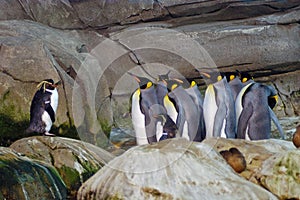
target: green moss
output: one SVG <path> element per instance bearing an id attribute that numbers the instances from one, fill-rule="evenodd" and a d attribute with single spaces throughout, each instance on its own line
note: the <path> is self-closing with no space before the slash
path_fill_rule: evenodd
<path id="1" fill-rule="evenodd" d="M 59 136 L 71 138 L 76 139 L 80 139 L 76 128 L 74 125 L 70 125 L 67 121 L 66 123 L 60 124 L 59 127 L 54 126 L 53 128 L 52 126 L 51 132 L 52 132 Z"/>
<path id="2" fill-rule="evenodd" d="M 10 93 L 8 90 L 3 96 L 3 97 L 0 102 L 0 113 L 10 117 L 11 118 L 16 121 L 23 121 L 29 119 L 29 111 L 28 113 L 24 112 L 24 111 L 20 105 L 21 105 L 24 103 L 19 101 L 21 100 L 10 97 Z M 12 100 L 13 98 L 13 102 Z"/>
<path id="3" fill-rule="evenodd" d="M 117 128 L 124 128 L 131 129 L 133 128 L 130 114 L 131 110 L 131 98 L 130 101 L 121 103 L 116 100 L 112 101 L 112 105 L 114 122 L 115 124 L 113 125 Z"/>
<path id="4" fill-rule="evenodd" d="M 4 154 L 0 158 L 1 165 L 0 170 L 2 175 L 0 177 L 0 192 L 8 199 L 21 199 L 25 198 L 32 199 L 34 195 L 37 199 L 62 198 L 66 198 L 66 188 L 64 184 L 57 173 L 52 173 L 55 169 L 49 166 L 43 164 L 30 161 L 26 160 L 18 159 L 15 155 L 11 154 Z M 15 190 L 11 190 L 12 187 Z M 26 193 L 23 193 L 25 189 Z"/>
<path id="5" fill-rule="evenodd" d="M 82 167 L 83 165 L 84 171 L 81 175 L 82 175 L 82 178 L 84 182 L 93 175 L 99 170 L 100 166 L 94 165 L 90 162 L 85 162 L 81 163 Z"/>
<path id="6" fill-rule="evenodd" d="M 105 119 L 103 119 L 99 121 L 100 123 L 101 128 L 103 132 L 107 137 L 108 138 L 109 138 L 112 127 L 112 125 Z"/>
<path id="7" fill-rule="evenodd" d="M 114 194 L 116 195 L 108 196 L 104 199 L 109 200 L 121 200 L 125 198 L 123 198 L 118 194 Z"/>
<path id="8" fill-rule="evenodd" d="M 25 134 L 25 131 L 29 124 L 29 120 L 17 121 L 6 115 L 0 113 L 0 146 L 8 146 L 14 142 L 15 141 L 24 137 L 26 137 L 34 135 L 35 134 Z"/>
<path id="9" fill-rule="evenodd" d="M 64 165 L 60 168 L 58 168 L 59 173 L 64 181 L 69 191 L 76 190 L 80 187 L 81 183 L 80 179 L 80 175 L 78 171 Z"/>

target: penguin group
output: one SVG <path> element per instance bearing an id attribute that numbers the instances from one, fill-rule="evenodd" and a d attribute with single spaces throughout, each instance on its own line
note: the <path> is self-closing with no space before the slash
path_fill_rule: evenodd
<path id="1" fill-rule="evenodd" d="M 271 136 L 271 121 L 273 121 L 278 129 L 282 138 L 284 138 L 284 134 L 277 118 L 272 109 L 273 109 L 277 102 L 277 92 L 273 87 L 261 83 L 255 82 L 249 73 L 241 72 L 211 72 L 210 73 L 200 72 L 200 78 L 205 80 L 207 86 L 204 97 L 202 95 L 195 80 L 190 80 L 173 78 L 169 78 L 169 72 L 164 75 L 159 75 L 155 83 L 146 77 L 142 77 L 129 73 L 137 82 L 139 86 L 134 92 L 131 99 L 131 112 L 133 125 L 136 135 L 137 145 L 148 144 L 162 140 L 177 137 L 183 137 L 191 141 L 196 141 L 200 142 L 206 138 L 213 137 L 235 138 L 251 140 L 269 139 Z"/>
<path id="2" fill-rule="evenodd" d="M 39 83 L 37 87 L 38 89 L 35 94 L 32 100 L 30 110 L 30 124 L 28 128 L 27 128 L 25 132 L 28 133 L 37 133 L 42 134 L 48 136 L 55 136 L 54 134 L 49 132 L 52 126 L 52 125 L 55 121 L 55 116 L 58 104 L 58 98 L 59 98 L 57 89 L 56 89 L 60 82 L 54 83 L 53 79 L 46 79 Z"/>

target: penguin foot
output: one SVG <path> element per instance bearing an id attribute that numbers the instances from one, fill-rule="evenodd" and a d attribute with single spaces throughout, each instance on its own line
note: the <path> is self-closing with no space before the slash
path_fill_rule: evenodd
<path id="1" fill-rule="evenodd" d="M 44 136 L 55 136 L 57 135 L 47 132 L 46 133 L 45 131 Z"/>

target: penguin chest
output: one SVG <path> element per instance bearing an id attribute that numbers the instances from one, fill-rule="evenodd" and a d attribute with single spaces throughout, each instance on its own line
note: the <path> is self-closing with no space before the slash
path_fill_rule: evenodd
<path id="1" fill-rule="evenodd" d="M 221 134 L 220 137 L 225 138 L 227 138 L 227 136 L 225 132 L 226 123 L 226 119 L 224 119 L 223 122 L 221 130 Z"/>
<path id="2" fill-rule="evenodd" d="M 189 130 L 188 129 L 188 123 L 189 122 L 185 121 L 183 127 L 182 137 L 188 139 L 186 140 L 190 140 L 190 138 L 188 134 Z"/>
<path id="3" fill-rule="evenodd" d="M 51 100 L 50 99 L 50 104 L 54 112 L 56 113 L 56 109 L 57 111 L 59 97 L 57 89 L 56 88 L 53 90 L 49 90 L 47 89 L 45 90 L 52 93 L 50 98 Z"/>
<path id="4" fill-rule="evenodd" d="M 178 114 L 177 110 L 176 110 L 175 106 L 170 100 L 168 96 L 165 96 L 164 99 L 164 107 L 166 108 L 167 112 L 167 113 L 171 118 L 174 122 L 176 122 Z"/>
<path id="5" fill-rule="evenodd" d="M 140 103 L 140 90 L 136 90 L 133 95 L 132 98 L 132 107 L 131 111 L 132 115 L 132 121 L 136 136 L 137 144 L 140 145 L 144 144 L 148 144 L 145 127 L 145 115 L 142 113 Z"/>
<path id="6" fill-rule="evenodd" d="M 213 85 L 211 83 L 207 88 L 205 94 L 205 96 L 203 104 L 203 108 L 205 124 L 207 133 L 207 136 L 205 137 L 213 137 L 214 122 L 216 113 L 218 108 L 216 101 L 216 97 Z"/>
<path id="7" fill-rule="evenodd" d="M 52 121 L 50 116 L 47 111 L 44 111 L 42 115 L 42 121 L 44 122 L 45 126 L 45 131 L 48 132 L 50 131 L 52 125 Z"/>

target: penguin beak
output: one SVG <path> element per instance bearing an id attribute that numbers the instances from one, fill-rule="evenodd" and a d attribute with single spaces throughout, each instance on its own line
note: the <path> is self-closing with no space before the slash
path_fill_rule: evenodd
<path id="1" fill-rule="evenodd" d="M 57 87 L 61 84 L 61 80 L 60 80 L 54 84 L 51 85 L 56 88 Z"/>
<path id="2" fill-rule="evenodd" d="M 199 73 L 207 78 L 211 78 L 211 76 L 207 73 L 203 72 L 199 72 Z"/>
<path id="3" fill-rule="evenodd" d="M 162 81 L 164 84 L 165 85 L 167 86 L 167 81 L 163 80 Z"/>
<path id="4" fill-rule="evenodd" d="M 129 72 L 126 72 L 133 77 L 134 77 L 135 80 L 139 83 L 142 81 L 135 75 Z"/>
<path id="5" fill-rule="evenodd" d="M 165 116 L 163 115 L 154 115 L 152 116 L 160 121 L 164 124 L 165 124 L 166 120 Z"/>
<path id="6" fill-rule="evenodd" d="M 183 84 L 183 81 L 179 79 L 175 78 L 171 79 L 174 80 L 181 84 Z"/>

